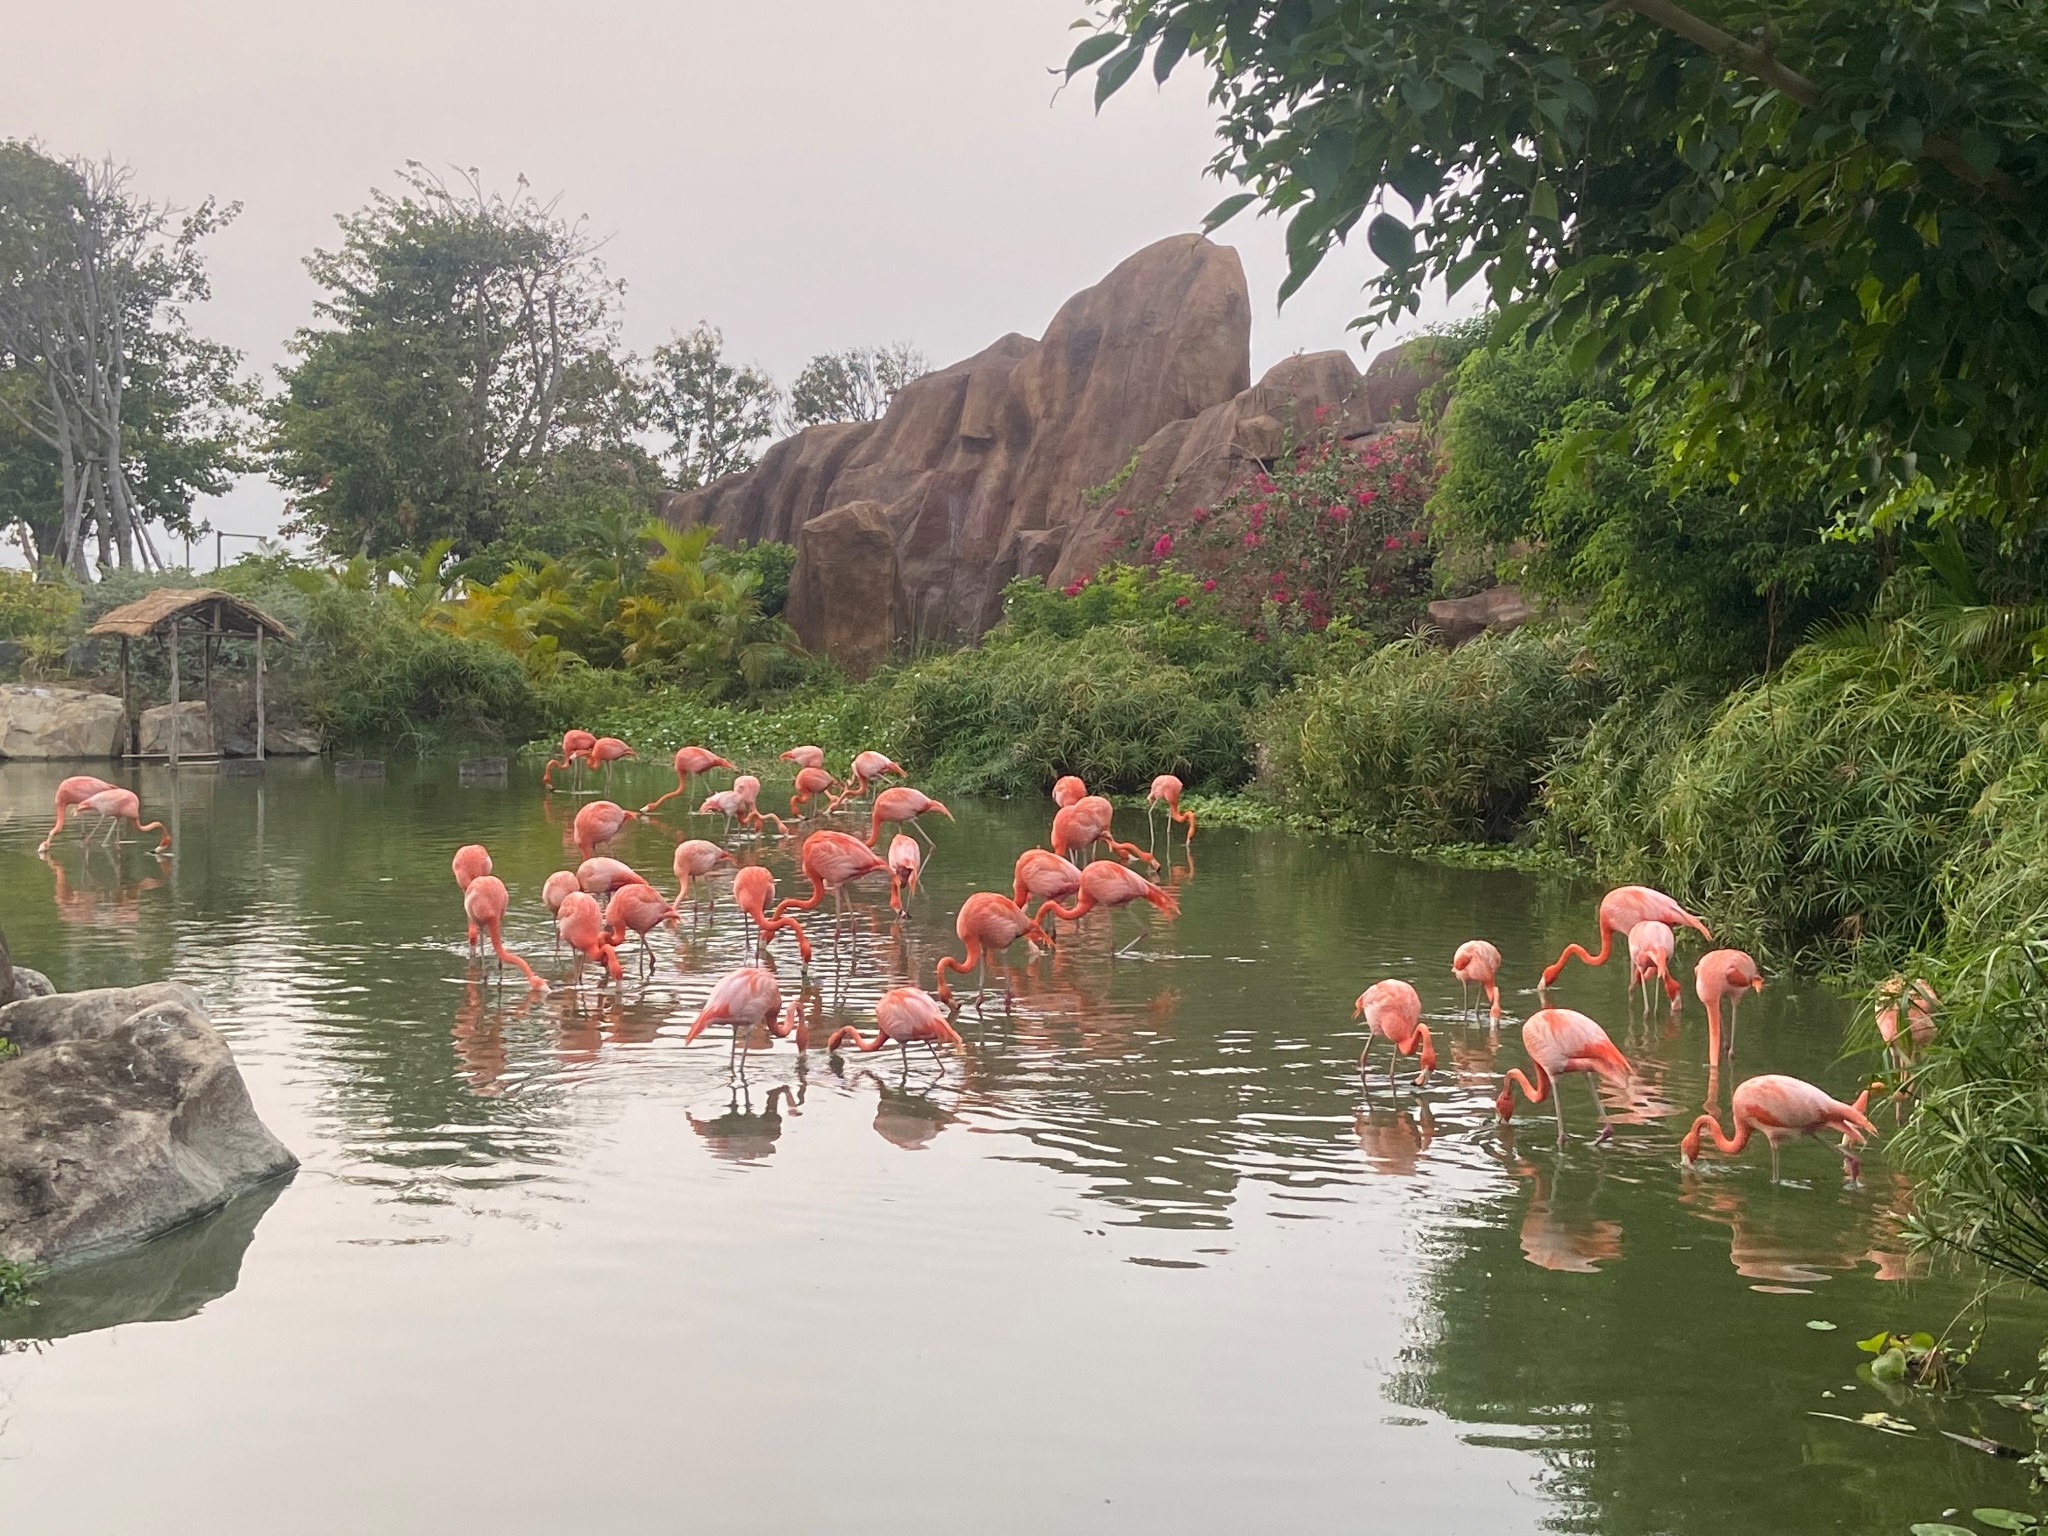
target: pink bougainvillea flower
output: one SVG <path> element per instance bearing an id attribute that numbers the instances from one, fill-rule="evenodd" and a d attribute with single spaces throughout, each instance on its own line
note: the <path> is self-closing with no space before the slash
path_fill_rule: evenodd
<path id="1" fill-rule="evenodd" d="M 1328 516 L 1331 521 L 1342 523 L 1349 517 L 1348 510 L 1341 506 L 1333 505 L 1328 510 Z"/>
<path id="2" fill-rule="evenodd" d="M 1362 507 L 1370 506 L 1377 498 L 1377 491 L 1371 488 L 1367 488 L 1358 492 L 1356 499 L 1358 505 Z"/>
<path id="3" fill-rule="evenodd" d="M 1176 598 L 1174 606 L 1178 608 L 1185 608 L 1190 604 L 1191 598 L 1185 595 Z"/>
<path id="4" fill-rule="evenodd" d="M 1155 558 L 1162 558 L 1169 554 L 1173 547 L 1173 541 L 1170 533 L 1162 533 L 1152 546 L 1152 553 Z"/>
<path id="5" fill-rule="evenodd" d="M 1130 509 L 1127 507 L 1119 507 L 1114 510 L 1114 515 L 1120 518 L 1124 518 L 1130 516 Z"/>
<path id="6" fill-rule="evenodd" d="M 1202 589 L 1205 592 L 1211 592 L 1215 590 L 1217 586 L 1217 581 L 1213 578 L 1203 580 Z"/>
<path id="7" fill-rule="evenodd" d="M 1208 514 L 1205 508 L 1199 508 L 1194 509 L 1191 515 L 1191 520 L 1197 524 L 1206 520 Z"/>
<path id="8" fill-rule="evenodd" d="M 1249 548 L 1256 547 L 1260 542 L 1260 537 L 1257 532 L 1248 530 L 1244 535 L 1242 541 L 1244 547 Z"/>
<path id="9" fill-rule="evenodd" d="M 1389 535 L 1383 541 L 1383 548 L 1390 550 L 1397 549 L 1400 545 L 1400 537 L 1393 535 Z"/>

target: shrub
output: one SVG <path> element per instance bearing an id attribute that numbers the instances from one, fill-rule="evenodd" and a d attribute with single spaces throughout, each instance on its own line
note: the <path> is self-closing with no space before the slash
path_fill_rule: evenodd
<path id="1" fill-rule="evenodd" d="M 63 578 L 39 580 L 28 571 L 0 571 L 0 641 L 13 641 L 20 647 L 23 670 L 37 676 L 58 665 L 78 628 L 80 600 L 79 589 Z"/>
<path id="2" fill-rule="evenodd" d="M 1312 679 L 1271 707 L 1261 721 L 1267 787 L 1296 808 L 1401 845 L 1506 840 L 1520 832 L 1557 739 L 1582 731 L 1603 700 L 1602 684 L 1570 636 L 1544 636 L 1526 630 L 1507 635 L 1486 635 L 1452 651 L 1409 640 L 1386 646 L 1361 664 Z"/>

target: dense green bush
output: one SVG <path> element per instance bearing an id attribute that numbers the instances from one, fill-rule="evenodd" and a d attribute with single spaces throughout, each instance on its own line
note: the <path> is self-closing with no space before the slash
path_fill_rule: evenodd
<path id="1" fill-rule="evenodd" d="M 1507 635 L 1488 635 L 1450 651 L 1413 640 L 1391 644 L 1357 665 L 1311 678 L 1263 712 L 1260 727 L 1266 788 L 1294 809 L 1378 836 L 1397 845 L 1508 840 L 1521 831 L 1557 742 L 1581 733 L 1606 698 L 1601 680 L 1571 636 L 1545 636 L 1526 630 Z"/>
<path id="2" fill-rule="evenodd" d="M 900 755 L 892 723 L 880 706 L 880 690 L 819 679 L 806 689 L 781 699 L 746 705 L 709 702 L 678 690 L 649 691 L 635 686 L 622 695 L 603 699 L 594 687 L 579 700 L 551 693 L 548 700 L 556 728 L 579 726 L 630 741 L 644 758 L 654 760 L 684 745 L 704 745 L 744 766 L 765 767 L 792 745 L 811 744 L 822 747 L 835 771 L 842 771 L 856 752 L 872 748 Z M 594 678 L 630 682 L 618 673 L 597 673 Z"/>

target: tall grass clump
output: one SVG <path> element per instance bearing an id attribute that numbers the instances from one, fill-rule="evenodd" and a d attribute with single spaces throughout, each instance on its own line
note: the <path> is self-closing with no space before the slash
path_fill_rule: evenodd
<path id="1" fill-rule="evenodd" d="M 1486 636 L 1449 651 L 1413 639 L 1388 645 L 1358 664 L 1308 679 L 1266 711 L 1261 723 L 1266 788 L 1293 809 L 1403 845 L 1511 840 L 1521 831 L 1558 742 L 1582 732 L 1605 700 L 1603 681 L 1571 637 L 1526 631 Z"/>
<path id="2" fill-rule="evenodd" d="M 1719 698 L 1682 683 L 1652 696 L 1627 694 L 1606 708 L 1583 735 L 1562 743 L 1544 786 L 1541 831 L 1547 845 L 1583 857 L 1612 880 L 1662 880 L 1662 847 L 1655 837 L 1655 822 L 1644 810 L 1658 798 L 1690 746 L 1709 723 Z"/>

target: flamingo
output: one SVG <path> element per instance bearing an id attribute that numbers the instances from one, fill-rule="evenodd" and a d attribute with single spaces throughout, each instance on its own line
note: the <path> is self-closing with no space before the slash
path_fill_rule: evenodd
<path id="1" fill-rule="evenodd" d="M 593 767 L 603 765 L 605 786 L 609 790 L 612 766 L 616 761 L 637 757 L 635 751 L 621 739 L 614 737 L 600 737 L 595 742 L 587 755 L 587 760 Z"/>
<path id="2" fill-rule="evenodd" d="M 1013 898 L 1019 906 L 1025 905 L 1028 897 L 1057 902 L 1073 896 L 1081 889 L 1081 871 L 1071 861 L 1047 849 L 1031 848 L 1020 854 L 1015 865 Z"/>
<path id="3" fill-rule="evenodd" d="M 981 982 L 976 995 L 977 1003 L 986 989 L 986 969 L 988 956 L 1004 952 L 1021 937 L 1042 948 L 1049 948 L 1051 942 L 1043 928 L 1009 897 L 991 891 L 971 894 L 956 914 L 955 929 L 966 950 L 964 961 L 942 956 L 935 969 L 935 989 L 940 1000 L 950 1004 L 953 996 L 945 978 L 949 970 L 963 974 L 979 966 Z"/>
<path id="4" fill-rule="evenodd" d="M 1370 1051 L 1375 1037 L 1384 1037 L 1390 1041 L 1399 1057 L 1419 1053 L 1415 1086 L 1422 1086 L 1436 1065 L 1436 1056 L 1427 1026 L 1421 1023 L 1421 1001 L 1414 987 L 1403 980 L 1388 979 L 1375 983 L 1357 998 L 1353 1016 L 1365 1018 L 1370 1029 L 1358 1062 L 1361 1078 L 1366 1075 Z M 1394 1063 L 1390 1061 L 1389 1076 L 1393 1077 Z"/>
<path id="5" fill-rule="evenodd" d="M 595 896 L 604 897 L 624 886 L 651 884 L 643 876 L 621 861 L 608 857 L 593 857 L 582 862 L 576 872 L 576 879 L 581 889 Z"/>
<path id="6" fill-rule="evenodd" d="M 801 1013 L 800 1000 L 792 1000 L 785 1020 L 779 983 L 773 971 L 760 967 L 745 967 L 729 973 L 716 984 L 705 1005 L 689 1027 L 683 1043 L 688 1044 L 712 1024 L 728 1024 L 733 1030 L 733 1055 L 743 1054 L 746 1038 L 756 1029 L 764 1027 L 776 1038 L 786 1038 L 793 1034 L 800 1051 L 808 1048 L 808 1035 Z"/>
<path id="7" fill-rule="evenodd" d="M 1158 861 L 1149 853 L 1133 844 L 1119 842 L 1110 834 L 1113 806 L 1105 797 L 1085 796 L 1072 805 L 1061 809 L 1055 814 L 1050 842 L 1054 852 L 1070 857 L 1100 841 L 1107 842 L 1112 851 L 1120 857 L 1141 859 L 1156 869 Z"/>
<path id="8" fill-rule="evenodd" d="M 1669 969 L 1675 946 L 1675 935 L 1669 924 L 1653 919 L 1646 919 L 1632 926 L 1627 933 L 1633 987 L 1642 986 L 1646 1013 L 1650 1007 L 1649 987 L 1651 976 L 1661 977 L 1667 1000 L 1676 1005 L 1680 992 L 1679 984 L 1671 977 Z"/>
<path id="9" fill-rule="evenodd" d="M 556 912 L 556 926 L 560 941 L 580 956 L 600 962 L 613 980 L 621 980 L 623 973 L 614 948 L 606 939 L 607 929 L 597 898 L 579 890 L 566 894 Z"/>
<path id="10" fill-rule="evenodd" d="M 141 823 L 139 799 L 133 791 L 115 786 L 110 786 L 91 795 L 82 802 L 82 808 L 94 811 L 108 824 L 107 840 L 117 846 L 121 823 L 126 823 L 139 834 L 152 830 L 159 831 L 160 840 L 155 851 L 160 854 L 170 847 L 171 835 L 161 822 Z"/>
<path id="11" fill-rule="evenodd" d="M 493 868 L 492 860 L 486 848 L 480 844 L 471 844 L 458 848 L 451 861 L 451 869 L 459 891 L 466 893 L 472 883 L 477 877 L 490 874 Z M 476 939 L 472 933 L 472 945 Z"/>
<path id="12" fill-rule="evenodd" d="M 1586 1073 L 1626 1087 L 1633 1069 L 1602 1028 L 1593 1019 L 1569 1009 L 1547 1007 L 1531 1015 L 1522 1026 L 1522 1042 L 1536 1072 L 1534 1084 L 1518 1069 L 1508 1071 L 1495 1102 L 1500 1121 L 1509 1121 L 1514 1107 L 1513 1088 L 1518 1085 L 1530 1104 L 1541 1103 L 1559 1089 L 1557 1080 L 1567 1073 Z M 1598 1142 L 1610 1141 L 1614 1130 L 1596 1086 L 1592 1090 L 1604 1124 Z M 1560 1093 L 1555 1103 L 1558 1122 L 1558 1146 L 1564 1146 L 1565 1126 Z"/>
<path id="13" fill-rule="evenodd" d="M 778 755 L 780 760 L 792 762 L 800 768 L 823 769 L 824 753 L 822 748 L 814 745 L 801 745 L 787 750 Z"/>
<path id="14" fill-rule="evenodd" d="M 1048 913 L 1064 921 L 1076 922 L 1097 906 L 1112 909 L 1143 899 L 1168 916 L 1177 915 L 1177 903 L 1173 895 L 1122 864 L 1107 860 L 1096 860 L 1080 870 L 1080 894 L 1074 906 L 1068 910 L 1049 900 L 1038 909 L 1035 920 L 1042 926 Z"/>
<path id="15" fill-rule="evenodd" d="M 102 779 L 88 775 L 66 777 L 58 784 L 54 798 L 55 822 L 36 851 L 39 855 L 47 851 L 51 843 L 63 827 L 68 813 L 82 807 L 94 796 L 114 786 Z"/>
<path id="16" fill-rule="evenodd" d="M 624 942 L 628 931 L 638 935 L 644 961 L 651 968 L 655 957 L 646 937 L 653 929 L 664 924 L 675 926 L 679 923 L 679 915 L 674 906 L 643 880 L 619 884 L 613 888 L 604 913 L 608 942 L 615 947 Z"/>
<path id="17" fill-rule="evenodd" d="M 1706 1007 L 1710 1032 L 1710 1062 L 1718 1062 L 1721 1052 L 1721 1004 L 1726 1001 L 1729 1009 L 1728 1030 L 1728 1055 L 1732 1059 L 1737 1007 L 1743 990 L 1761 992 L 1764 982 L 1755 962 L 1747 953 L 1732 949 L 1711 950 L 1701 957 L 1695 968 L 1695 993 Z"/>
<path id="18" fill-rule="evenodd" d="M 904 909 L 903 896 L 914 893 L 921 870 L 921 850 L 916 838 L 898 832 L 892 839 L 887 857 L 891 878 L 890 906 L 900 914 Z"/>
<path id="19" fill-rule="evenodd" d="M 673 903 L 679 907 L 689 894 L 692 879 L 709 877 L 718 864 L 734 862 L 732 853 L 714 843 L 699 839 L 689 839 L 678 844 L 673 855 L 673 871 L 679 882 L 679 889 Z"/>
<path id="20" fill-rule="evenodd" d="M 822 767 L 808 764 L 800 768 L 795 778 L 789 808 L 791 819 L 801 817 L 820 794 L 829 795 L 837 786 L 837 781 Z"/>
<path id="21" fill-rule="evenodd" d="M 871 848 L 879 846 L 879 833 L 884 822 L 906 823 L 929 843 L 929 836 L 923 833 L 918 819 L 922 814 L 935 812 L 952 820 L 951 812 L 941 803 L 912 788 L 899 786 L 884 790 L 875 797 L 868 843 Z"/>
<path id="22" fill-rule="evenodd" d="M 542 887 L 542 899 L 552 917 L 557 917 L 561 906 L 567 896 L 582 889 L 574 871 L 558 871 L 548 876 Z M 560 933 L 557 929 L 554 941 L 554 950 L 558 955 L 561 945 Z"/>
<path id="23" fill-rule="evenodd" d="M 808 966 L 812 952 L 810 942 L 804 929 L 795 919 L 767 915 L 768 904 L 774 900 L 775 882 L 772 875 L 764 866 L 751 865 L 739 870 L 735 876 L 733 898 L 736 905 L 756 926 L 759 951 L 765 955 L 775 933 L 787 930 L 796 937 L 801 965 Z"/>
<path id="24" fill-rule="evenodd" d="M 1878 987 L 1875 1015 L 1876 1026 L 1895 1068 L 1903 1072 L 1917 1052 L 1931 1042 L 1935 1033 L 1933 1013 L 1940 1003 L 1939 996 L 1927 981 L 1916 978 L 1909 986 L 1903 976 L 1895 974 Z M 1902 998 L 1904 999 L 1905 1027 L 1902 1033 L 1900 1015 Z"/>
<path id="25" fill-rule="evenodd" d="M 585 860 L 595 857 L 598 845 L 608 843 L 615 839 L 632 814 L 613 802 L 601 799 L 589 802 L 577 811 L 572 824 L 572 838 Z"/>
<path id="26" fill-rule="evenodd" d="M 865 797 L 876 781 L 885 776 L 905 777 L 905 770 L 882 752 L 870 750 L 860 752 L 853 758 L 846 786 L 832 803 L 834 809 L 849 799 Z"/>
<path id="27" fill-rule="evenodd" d="M 1712 937 L 1704 922 L 1663 893 L 1645 886 L 1623 886 L 1608 892 L 1599 904 L 1598 915 L 1600 946 L 1597 955 L 1589 953 L 1577 943 L 1568 944 L 1557 961 L 1543 972 L 1539 989 L 1547 989 L 1573 955 L 1591 966 L 1603 965 L 1608 957 L 1612 938 L 1617 933 L 1624 935 L 1639 922 L 1654 919 L 1675 927 L 1682 926 L 1693 928 L 1710 941 Z"/>
<path id="28" fill-rule="evenodd" d="M 827 1050 L 837 1052 L 846 1042 L 862 1053 L 877 1053 L 888 1043 L 898 1043 L 906 1072 L 908 1043 L 926 1043 L 936 1062 L 944 1063 L 936 1048 L 939 1043 L 964 1044 L 940 1002 L 918 987 L 906 986 L 892 989 L 878 999 L 874 1010 L 878 1028 L 872 1040 L 862 1038 L 856 1026 L 848 1024 L 834 1031 L 827 1041 Z"/>
<path id="29" fill-rule="evenodd" d="M 854 835 L 822 829 L 807 836 L 798 854 L 802 871 L 811 883 L 811 894 L 806 898 L 788 898 L 778 903 L 773 913 L 778 918 L 790 910 L 816 910 L 828 889 L 834 898 L 835 920 L 844 912 L 844 887 L 851 882 L 888 869 L 887 862 Z"/>
<path id="30" fill-rule="evenodd" d="M 475 875 L 464 891 L 463 902 L 473 948 L 480 929 L 488 937 L 500 965 L 510 963 L 523 972 L 531 989 L 546 992 L 547 985 L 524 959 L 506 948 L 502 935 L 502 921 L 509 905 L 509 894 L 503 881 L 487 872 Z"/>
<path id="31" fill-rule="evenodd" d="M 1194 812 L 1180 810 L 1179 801 L 1184 789 L 1183 780 L 1172 774 L 1161 774 L 1152 781 L 1147 799 L 1148 833 L 1152 826 L 1155 805 L 1164 801 L 1168 818 L 1168 841 L 1170 850 L 1172 825 L 1177 822 L 1184 825 L 1184 843 L 1191 843 L 1196 827 Z"/>
<path id="32" fill-rule="evenodd" d="M 552 792 L 551 771 L 556 766 L 575 767 L 579 785 L 583 764 L 591 750 L 596 746 L 598 739 L 594 734 L 585 730 L 573 729 L 564 732 L 561 741 L 562 757 L 549 760 L 544 766 L 543 773 L 544 790 Z"/>
<path id="33" fill-rule="evenodd" d="M 1474 984 L 1482 987 L 1490 1005 L 1490 1018 L 1497 1021 L 1502 1013 L 1496 976 L 1502 959 L 1498 948 L 1488 941 L 1475 939 L 1464 942 L 1455 951 L 1451 969 L 1464 990 L 1465 1003 L 1469 1005 L 1470 989 Z"/>
<path id="34" fill-rule="evenodd" d="M 725 826 L 721 835 L 729 837 L 735 819 L 744 821 L 746 807 L 744 799 L 737 790 L 730 789 L 712 793 L 700 804 L 697 815 L 722 815 L 725 819 Z"/>
<path id="35" fill-rule="evenodd" d="M 1066 809 L 1087 795 L 1086 785 L 1080 777 L 1072 775 L 1064 775 L 1055 780 L 1051 792 L 1051 797 L 1057 809 Z"/>
<path id="36" fill-rule="evenodd" d="M 648 813 L 667 800 L 679 794 L 688 795 L 692 778 L 717 768 L 737 771 L 733 763 L 700 746 L 685 746 L 675 753 L 674 766 L 678 779 L 677 786 L 643 807 L 642 814 Z"/>
<path id="37" fill-rule="evenodd" d="M 1773 1184 L 1780 1180 L 1780 1146 L 1786 1141 L 1832 1129 L 1842 1133 L 1840 1149 L 1846 1176 L 1853 1181 L 1860 1176 L 1860 1162 L 1849 1150 L 1877 1131 L 1865 1113 L 1869 1092 L 1867 1087 L 1854 1103 L 1841 1103 L 1810 1083 L 1791 1076 L 1771 1074 L 1749 1078 L 1735 1088 L 1731 1100 L 1732 1137 L 1724 1135 L 1714 1114 L 1700 1114 L 1681 1142 L 1681 1153 L 1688 1166 L 1697 1161 L 1703 1132 L 1711 1135 L 1716 1150 L 1729 1157 L 1741 1152 L 1753 1132 L 1762 1134 L 1770 1146 Z"/>

